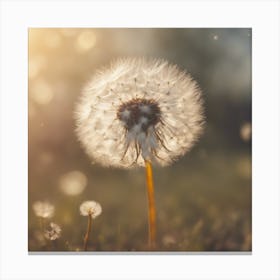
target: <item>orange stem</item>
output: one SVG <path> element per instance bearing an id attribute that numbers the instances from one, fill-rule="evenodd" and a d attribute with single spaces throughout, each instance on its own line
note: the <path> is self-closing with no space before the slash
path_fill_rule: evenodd
<path id="1" fill-rule="evenodd" d="M 145 162 L 146 172 L 147 193 L 148 199 L 148 209 L 149 229 L 149 246 L 151 249 L 155 248 L 156 232 L 156 212 L 155 205 L 154 192 L 153 175 L 152 170 L 152 166 L 150 162 L 146 160 Z"/>

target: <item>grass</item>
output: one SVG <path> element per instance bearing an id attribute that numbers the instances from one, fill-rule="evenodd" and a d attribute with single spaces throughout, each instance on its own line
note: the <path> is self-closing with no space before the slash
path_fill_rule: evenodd
<path id="1" fill-rule="evenodd" d="M 184 158 L 170 167 L 162 168 L 155 168 L 154 173 L 157 214 L 157 242 L 156 251 L 251 251 L 251 159 L 249 153 L 232 153 L 227 154 L 215 153 L 202 156 L 198 154 L 193 154 Z M 106 169 L 97 172 L 94 166 L 90 166 L 92 172 L 82 170 L 88 177 L 89 181 L 86 191 L 77 197 L 70 197 L 60 193 L 56 185 L 49 185 L 29 182 L 29 199 L 30 203 L 29 216 L 29 251 L 83 251 L 83 239 L 87 221 L 79 213 L 79 205 L 84 200 L 96 200 L 102 205 L 103 211 L 101 215 L 93 220 L 93 225 L 87 251 L 148 251 L 148 228 L 145 174 L 144 169 L 140 169 L 125 171 Z M 47 198 L 56 205 L 56 216 L 51 220 L 61 225 L 62 229 L 62 237 L 53 244 L 46 243 L 38 237 L 39 223 L 31 208 L 32 202 L 36 199 L 44 199 L 40 194 L 40 189 L 49 188 Z"/>

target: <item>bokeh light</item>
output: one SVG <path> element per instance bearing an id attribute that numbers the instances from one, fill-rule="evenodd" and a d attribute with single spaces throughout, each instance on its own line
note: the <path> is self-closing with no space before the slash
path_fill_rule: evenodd
<path id="1" fill-rule="evenodd" d="M 44 56 L 42 55 L 37 55 L 39 56 L 34 56 L 33 58 L 29 60 L 29 66 L 28 64 L 29 72 L 29 78 L 31 78 L 31 79 L 36 77 L 45 66 L 46 68 L 46 60 Z"/>
<path id="2" fill-rule="evenodd" d="M 46 105 L 50 103 L 54 96 L 54 94 L 50 84 L 46 81 L 43 79 L 39 79 L 35 81 L 32 88 L 30 91 L 30 96 L 33 100 L 35 102 L 40 105 Z"/>
<path id="3" fill-rule="evenodd" d="M 251 123 L 246 122 L 242 124 L 240 128 L 240 137 L 241 137 L 243 141 L 247 142 L 251 139 L 251 135 L 252 131 Z"/>
<path id="4" fill-rule="evenodd" d="M 67 195 L 74 196 L 79 194 L 83 192 L 86 187 L 88 181 L 86 175 L 81 172 L 76 170 L 67 173 L 61 176 L 60 181 L 59 179 L 59 184 L 61 191 Z"/>
<path id="5" fill-rule="evenodd" d="M 219 36 L 217 35 L 213 35 L 213 39 L 216 40 L 220 39 L 219 38 Z"/>
<path id="6" fill-rule="evenodd" d="M 96 36 L 94 32 L 92 31 L 83 31 L 78 35 L 76 43 L 77 50 L 82 52 L 84 51 L 88 51 L 94 47 L 96 43 Z"/>
<path id="7" fill-rule="evenodd" d="M 55 49 L 53 48 L 58 48 L 60 45 L 62 40 L 60 34 L 58 32 L 54 31 L 53 32 L 49 32 L 48 36 L 45 37 L 44 40 L 46 44 L 47 47 L 51 48 Z"/>

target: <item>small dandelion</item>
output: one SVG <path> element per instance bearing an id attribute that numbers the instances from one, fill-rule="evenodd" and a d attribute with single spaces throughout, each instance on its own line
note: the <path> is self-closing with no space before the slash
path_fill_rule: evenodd
<path id="1" fill-rule="evenodd" d="M 88 221 L 87 230 L 86 234 L 84 238 L 84 249 L 86 252 L 87 248 L 88 242 L 91 229 L 92 225 L 92 220 L 98 216 L 102 213 L 102 209 L 100 204 L 94 201 L 84 201 L 80 206 L 80 213 L 82 216 L 86 216 L 88 217 Z"/>
<path id="2" fill-rule="evenodd" d="M 33 209 L 36 216 L 42 218 L 52 218 L 54 216 L 55 208 L 52 204 L 46 201 L 37 201 L 33 203 Z"/>
<path id="3" fill-rule="evenodd" d="M 46 231 L 45 229 L 44 235 L 46 239 L 51 240 L 52 240 L 52 241 L 57 239 L 61 237 L 61 231 L 62 231 L 60 226 L 52 222 L 51 222 L 48 229 Z"/>
<path id="4" fill-rule="evenodd" d="M 188 73 L 181 71 L 178 67 L 163 60 L 143 59 L 119 59 L 109 67 L 96 74 L 85 88 L 83 92 L 75 113 L 77 126 L 76 130 L 79 139 L 86 152 L 92 159 L 94 163 L 99 163 L 104 166 L 108 166 L 124 168 L 131 168 L 137 166 L 145 166 L 149 209 L 148 215 L 149 219 L 149 241 L 150 247 L 154 247 L 156 231 L 155 221 L 156 219 L 152 167 L 152 163 L 164 166 L 169 165 L 182 156 L 190 149 L 202 133 L 204 120 L 201 93 L 197 84 Z"/>

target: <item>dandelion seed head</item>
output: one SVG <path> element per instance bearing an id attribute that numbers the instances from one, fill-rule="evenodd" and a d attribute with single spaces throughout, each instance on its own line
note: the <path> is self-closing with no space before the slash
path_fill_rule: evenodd
<path id="1" fill-rule="evenodd" d="M 61 237 L 61 231 L 62 231 L 60 226 L 52 222 L 51 222 L 48 229 L 44 231 L 44 235 L 46 239 L 51 240 L 55 240 Z"/>
<path id="2" fill-rule="evenodd" d="M 88 216 L 90 215 L 92 219 L 93 219 L 100 215 L 102 211 L 102 207 L 101 206 L 98 202 L 92 201 L 84 201 L 80 206 L 80 214 L 83 216 Z"/>
<path id="3" fill-rule="evenodd" d="M 159 60 L 131 58 L 118 60 L 102 70 L 95 74 L 83 91 L 75 112 L 77 136 L 85 150 L 94 162 L 107 166 L 130 168 L 137 165 L 143 166 L 146 159 L 164 166 L 168 165 L 187 152 L 193 145 L 202 133 L 204 119 L 201 92 L 197 84 L 188 73 L 181 71 L 178 67 L 163 60 Z"/>
<path id="4" fill-rule="evenodd" d="M 51 203 L 44 201 L 37 201 L 33 203 L 33 209 L 36 216 L 43 218 L 50 218 L 54 216 L 55 208 Z"/>

